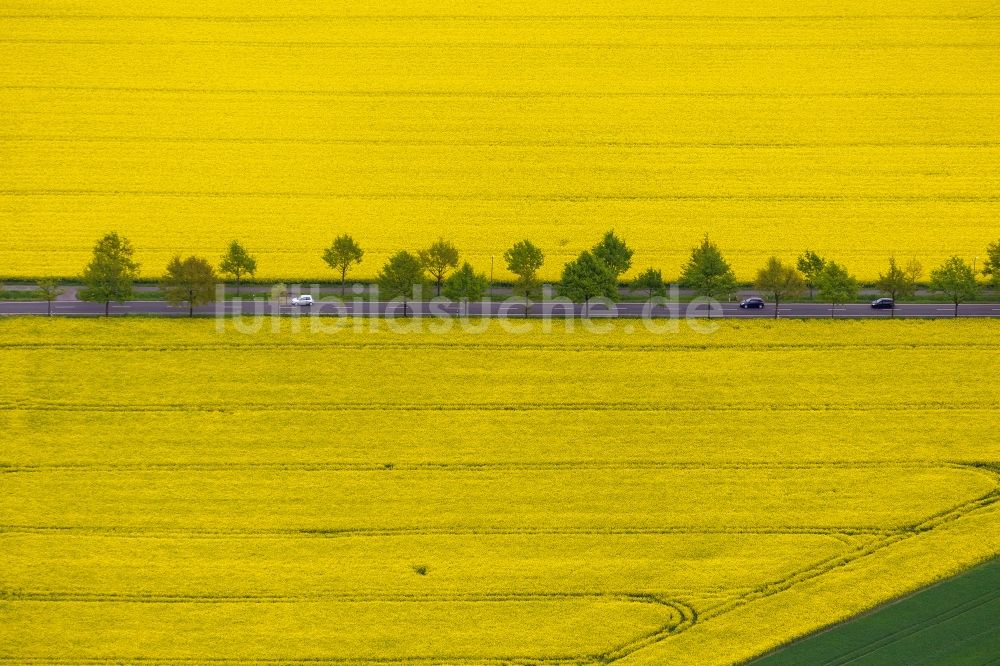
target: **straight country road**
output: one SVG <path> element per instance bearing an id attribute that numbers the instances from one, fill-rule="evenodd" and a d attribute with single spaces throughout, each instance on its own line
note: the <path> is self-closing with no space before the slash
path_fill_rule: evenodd
<path id="1" fill-rule="evenodd" d="M 379 317 L 403 316 L 402 302 L 371 301 L 339 302 L 321 301 L 306 307 L 295 306 L 286 301 L 228 300 L 195 308 L 194 313 L 199 316 L 264 315 L 374 316 Z M 651 306 L 645 303 L 623 302 L 612 306 L 590 305 L 589 313 L 590 318 L 703 317 L 708 315 L 707 304 L 697 306 L 681 303 Z M 462 314 L 472 317 L 523 317 L 523 304 L 512 302 L 471 302 L 465 311 L 456 303 L 408 303 L 407 314 L 413 316 L 455 316 Z M 782 303 L 777 313 L 780 318 L 891 318 L 891 310 L 877 310 L 864 303 L 839 304 L 833 309 L 830 304 L 812 303 Z M 132 315 L 188 316 L 187 306 L 174 307 L 161 300 L 133 300 L 120 304 L 111 304 L 110 311 L 113 316 Z M 903 303 L 896 306 L 895 316 L 911 318 L 950 318 L 954 316 L 954 305 L 946 303 Z M 52 314 L 60 316 L 101 316 L 105 313 L 103 304 L 69 300 L 59 300 L 52 303 Z M 529 318 L 549 317 L 553 318 L 580 317 L 584 314 L 584 306 L 550 302 L 533 304 Z M 729 318 L 773 318 L 775 314 L 773 303 L 761 309 L 743 310 L 735 303 L 724 303 L 712 310 L 712 317 Z M 36 301 L 2 301 L 0 305 L 0 315 L 46 315 L 48 308 L 47 303 Z M 1000 303 L 972 303 L 959 306 L 958 317 L 1000 317 Z"/>

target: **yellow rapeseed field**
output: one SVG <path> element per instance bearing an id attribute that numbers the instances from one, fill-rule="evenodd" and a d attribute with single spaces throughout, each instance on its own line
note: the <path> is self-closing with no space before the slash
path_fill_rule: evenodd
<path id="1" fill-rule="evenodd" d="M 371 278 L 392 251 L 424 247 L 441 235 L 454 241 L 477 269 L 507 278 L 500 255 L 514 242 L 528 236 L 548 254 L 542 277 L 558 277 L 563 263 L 612 227 L 636 248 L 635 269 L 654 266 L 675 277 L 690 247 L 707 231 L 730 256 L 740 278 L 748 279 L 771 253 L 791 260 L 808 247 L 837 258 L 864 279 L 872 279 L 890 256 L 919 258 L 929 267 L 952 253 L 972 261 L 1000 232 L 1000 18 L 994 0 L 725 0 L 714 2 L 627 0 L 398 0 L 253 2 L 6 0 L 0 15 L 0 276 L 78 275 L 97 236 L 115 229 L 135 241 L 145 277 L 156 278 L 175 251 L 217 258 L 234 237 L 259 255 L 260 279 L 333 279 L 320 254 L 338 233 L 352 233 L 368 252 L 355 277 Z"/>
<path id="2" fill-rule="evenodd" d="M 240 332 L 233 320 L 0 320 L 0 662 L 13 664 L 142 663 L 358 663 L 731 664 L 1000 553 L 1000 446 L 996 441 L 1000 331 L 987 321 L 724 322 L 712 336 L 687 330 L 660 336 L 619 321 L 604 333 L 531 323 L 518 335 L 492 321 L 486 332 L 437 334 L 422 322 L 346 321 L 340 331 L 306 318 L 268 321 L 255 333 Z"/>

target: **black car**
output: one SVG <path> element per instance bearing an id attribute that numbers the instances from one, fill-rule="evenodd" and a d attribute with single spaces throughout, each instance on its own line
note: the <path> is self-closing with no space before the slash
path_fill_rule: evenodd
<path id="1" fill-rule="evenodd" d="M 739 307 L 743 309 L 756 309 L 765 307 L 765 303 L 763 299 L 758 297 L 752 297 L 744 300 L 740 302 Z"/>
<path id="2" fill-rule="evenodd" d="M 894 308 L 894 299 L 885 297 L 877 299 L 871 302 L 871 307 L 874 309 L 890 309 Z"/>

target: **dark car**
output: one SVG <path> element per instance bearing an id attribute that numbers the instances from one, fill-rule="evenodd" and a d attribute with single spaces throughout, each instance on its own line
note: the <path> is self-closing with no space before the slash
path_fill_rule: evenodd
<path id="1" fill-rule="evenodd" d="M 894 300 L 891 298 L 880 298 L 871 302 L 871 307 L 874 309 L 890 309 L 894 308 Z"/>
<path id="2" fill-rule="evenodd" d="M 743 309 L 756 309 L 765 307 L 765 303 L 763 299 L 758 297 L 752 297 L 744 300 L 740 302 L 739 307 Z"/>

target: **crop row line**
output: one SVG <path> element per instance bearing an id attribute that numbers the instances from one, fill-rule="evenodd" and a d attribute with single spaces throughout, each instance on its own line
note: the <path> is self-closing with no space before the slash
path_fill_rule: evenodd
<path id="1" fill-rule="evenodd" d="M 51 85 L 0 85 L 0 91 L 43 91 L 175 94 L 242 95 L 280 95 L 311 97 L 374 98 L 460 98 L 505 99 L 559 98 L 598 99 L 665 98 L 692 99 L 702 98 L 761 99 L 910 99 L 938 98 L 974 99 L 1000 97 L 1000 92 L 988 91 L 969 92 L 965 91 L 904 91 L 834 92 L 698 91 L 633 91 L 611 90 L 602 91 L 504 90 L 429 90 L 407 89 L 379 90 L 248 88 L 171 87 Z"/>
<path id="2" fill-rule="evenodd" d="M 728 43 L 714 42 L 607 42 L 455 41 L 404 42 L 400 41 L 347 41 L 196 39 L 182 38 L 174 39 L 38 38 L 0 38 L 0 44 L 24 45 L 115 46 L 226 46 L 289 48 L 355 49 L 600 49 L 618 49 L 635 51 L 669 49 L 693 51 L 703 50 L 718 51 L 787 51 L 802 50 L 867 51 L 915 49 L 968 49 L 997 50 L 1000 45 L 989 42 L 865 42 L 861 43 L 813 42 Z"/>
<path id="3" fill-rule="evenodd" d="M 710 141 L 582 139 L 512 139 L 492 138 L 487 140 L 465 139 L 420 139 L 406 138 L 392 139 L 355 137 L 336 138 L 277 136 L 140 135 L 80 135 L 0 134 L 0 141 L 17 142 L 105 143 L 190 143 L 308 145 L 441 147 L 520 148 L 619 148 L 627 149 L 672 148 L 750 149 L 851 148 L 1000 148 L 1000 141 L 982 140 L 926 141 L 787 141 Z"/>
<path id="4" fill-rule="evenodd" d="M 506 202 L 550 202 L 587 203 L 597 201 L 630 202 L 680 201 L 703 202 L 707 201 L 766 202 L 900 203 L 944 202 L 961 203 L 1000 203 L 1000 195 L 927 194 L 923 195 L 827 194 L 678 193 L 664 194 L 575 193 L 532 194 L 528 193 L 494 194 L 465 194 L 441 192 L 333 192 L 329 191 L 185 190 L 87 189 L 1 189 L 0 197 L 140 197 L 229 199 L 240 198 L 263 199 L 306 199 L 372 201 L 429 201 Z"/>
<path id="5" fill-rule="evenodd" d="M 516 14 L 438 14 L 429 12 L 420 14 L 393 13 L 379 14 L 313 14 L 309 13 L 289 14 L 120 14 L 24 13 L 0 15 L 0 20 L 113 21 L 137 21 L 231 22 L 242 23 L 300 21 L 390 22 L 411 21 L 427 22 L 442 21 L 494 22 L 578 21 L 593 22 L 618 21 L 669 22 L 723 22 L 730 21 L 773 22 L 794 21 L 827 22 L 857 21 L 861 22 L 884 21 L 900 21 L 959 22 L 1000 20 L 1000 16 L 992 16 L 985 12 L 957 14 L 706 14 Z"/>
<path id="6" fill-rule="evenodd" d="M 464 528 L 446 527 L 352 528 L 282 528 L 243 530 L 217 530 L 186 528 L 163 528 L 131 526 L 55 525 L 0 524 L 0 533 L 45 534 L 81 534 L 130 538 L 214 538 L 225 539 L 248 538 L 378 538 L 383 537 L 434 536 L 630 536 L 692 534 L 773 535 L 841 535 L 848 536 L 896 534 L 906 532 L 905 528 L 889 528 L 877 526 L 806 526 L 716 527 L 675 525 L 656 527 L 570 528 L 494 527 L 485 526 Z"/>
<path id="7" fill-rule="evenodd" d="M 518 655 L 492 657 L 443 655 L 415 655 L 395 658 L 357 657 L 298 657 L 280 658 L 258 657 L 236 658 L 212 657 L 117 656 L 91 657 L 28 657 L 0 655 L 0 663 L 11 663 L 21 665 L 90 666 L 95 664 L 123 666 L 127 665 L 150 666 L 161 664 L 212 664 L 246 666 L 280 664 L 284 666 L 313 666 L 317 664 L 352 664 L 357 666 L 367 664 L 397 664 L 416 663 L 461 664 L 465 666 L 530 666 L 542 663 L 552 666 L 586 666 L 602 663 L 598 657 L 586 656 L 571 656 L 533 657 Z"/>
<path id="8" fill-rule="evenodd" d="M 412 463 L 259 463 L 252 462 L 222 463 L 96 463 L 21 464 L 0 463 L 0 473 L 79 472 L 163 472 L 180 471 L 223 472 L 236 471 L 319 472 L 410 472 L 439 471 L 443 472 L 605 470 L 769 470 L 884 469 L 888 467 L 906 469 L 966 468 L 964 464 L 941 461 L 895 460 L 775 462 L 765 461 L 733 462 L 708 462 L 627 460 L 619 461 L 582 460 L 577 461 L 529 462 L 434 462 Z"/>
<path id="9" fill-rule="evenodd" d="M 301 603 L 326 601 L 344 603 L 390 602 L 395 603 L 469 603 L 546 602 L 582 599 L 595 599 L 671 606 L 669 602 L 656 595 L 645 593 L 617 592 L 559 592 L 436 594 L 409 594 L 371 593 L 359 594 L 337 593 L 294 595 L 245 594 L 239 595 L 183 594 L 142 594 L 4 590 L 0 589 L 0 599 L 7 601 L 74 602 L 181 603 Z M 694 594 L 698 590 L 686 591 Z"/>
<path id="10" fill-rule="evenodd" d="M 992 411 L 1000 409 L 1000 401 L 895 402 L 891 409 L 882 404 L 860 404 L 819 402 L 811 403 L 774 404 L 760 403 L 703 404 L 611 402 L 520 403 L 516 402 L 490 403 L 443 403 L 307 402 L 297 401 L 287 404 L 240 402 L 224 403 L 147 403 L 143 404 L 69 403 L 30 401 L 0 402 L 0 411 L 104 412 L 109 413 L 152 412 L 258 412 L 345 411 L 368 412 L 455 411 L 513 412 L 565 411 L 670 412 L 812 412 L 837 411 L 853 412 L 970 411 Z"/>

